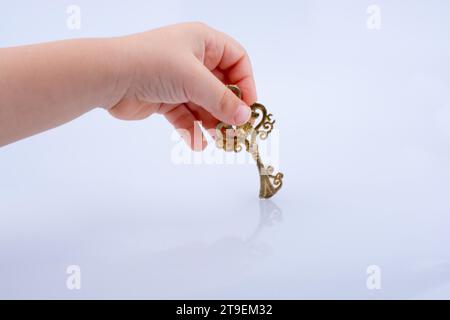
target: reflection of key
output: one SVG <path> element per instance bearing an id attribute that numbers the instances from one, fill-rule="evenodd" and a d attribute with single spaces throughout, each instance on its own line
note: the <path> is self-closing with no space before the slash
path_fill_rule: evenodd
<path id="1" fill-rule="evenodd" d="M 258 145 L 256 141 L 258 137 L 262 140 L 266 139 L 272 130 L 275 120 L 271 120 L 272 114 L 267 114 L 266 108 L 261 104 L 255 103 L 251 106 L 252 112 L 251 117 L 249 121 L 243 125 L 235 127 L 221 122 L 216 126 L 216 146 L 226 151 L 232 151 L 237 152 L 241 151 L 244 145 L 246 151 L 250 153 L 256 162 L 260 178 L 260 189 L 259 198 L 271 198 L 282 186 L 283 175 L 281 172 L 274 175 L 274 170 L 272 166 L 265 166 L 262 162 L 259 154 Z M 241 99 L 241 92 L 238 86 L 230 85 L 227 87 L 234 92 Z"/>

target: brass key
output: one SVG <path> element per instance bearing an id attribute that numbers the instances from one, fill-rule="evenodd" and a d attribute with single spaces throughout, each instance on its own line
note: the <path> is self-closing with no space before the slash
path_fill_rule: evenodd
<path id="1" fill-rule="evenodd" d="M 266 109 L 262 104 L 254 103 L 251 107 L 252 112 L 250 120 L 246 123 L 240 126 L 233 126 L 220 122 L 216 127 L 216 146 L 225 151 L 229 151 L 240 152 L 245 145 L 245 150 L 250 153 L 256 162 L 260 178 L 260 186 L 259 197 L 266 199 L 271 197 L 279 191 L 282 186 L 283 175 L 281 172 L 274 174 L 274 168 L 271 166 L 266 166 L 262 163 L 258 148 L 257 139 L 265 140 L 273 129 L 275 120 L 272 120 L 272 114 L 268 114 Z M 238 86 L 233 85 L 226 86 L 235 93 L 240 98 L 242 98 L 242 93 Z"/>

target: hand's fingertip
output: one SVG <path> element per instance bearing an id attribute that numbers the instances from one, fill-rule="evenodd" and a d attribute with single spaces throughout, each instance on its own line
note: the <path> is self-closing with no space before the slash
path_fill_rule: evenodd
<path id="1" fill-rule="evenodd" d="M 193 141 L 195 142 L 190 143 L 189 147 L 190 147 L 192 151 L 196 152 L 200 152 L 204 150 L 207 146 L 208 145 L 207 141 L 203 138 L 201 142 Z"/>
<path id="2" fill-rule="evenodd" d="M 241 88 L 242 94 L 242 100 L 250 106 L 251 105 L 256 102 L 257 102 L 258 97 L 257 96 L 256 88 L 253 81 L 253 84 L 250 85 L 246 84 L 239 84 L 237 85 Z"/>
<path id="3" fill-rule="evenodd" d="M 244 124 L 249 121 L 251 114 L 251 110 L 247 105 L 243 104 L 239 105 L 235 113 L 234 118 L 235 125 L 240 125 Z"/>

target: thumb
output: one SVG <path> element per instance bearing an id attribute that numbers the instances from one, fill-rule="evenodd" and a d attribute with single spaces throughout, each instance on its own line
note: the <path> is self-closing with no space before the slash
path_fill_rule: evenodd
<path id="1" fill-rule="evenodd" d="M 193 65 L 194 69 L 185 84 L 185 91 L 188 99 L 192 102 L 202 107 L 211 113 L 216 118 L 228 124 L 235 125 L 241 125 L 245 123 L 249 120 L 251 113 L 251 109 L 229 89 L 209 70 L 201 63 L 196 59 Z"/>

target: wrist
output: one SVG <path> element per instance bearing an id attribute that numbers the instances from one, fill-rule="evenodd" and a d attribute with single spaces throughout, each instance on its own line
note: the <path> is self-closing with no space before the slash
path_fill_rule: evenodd
<path id="1" fill-rule="evenodd" d="M 102 107 L 108 110 L 119 102 L 125 95 L 130 87 L 134 72 L 134 69 L 130 62 L 131 62 L 129 50 L 124 42 L 126 42 L 126 37 L 115 37 L 113 38 L 108 38 L 102 39 L 102 48 L 99 54 L 99 59 L 100 65 L 104 65 L 104 76 L 106 80 L 106 87 L 104 101 L 101 106 Z"/>

